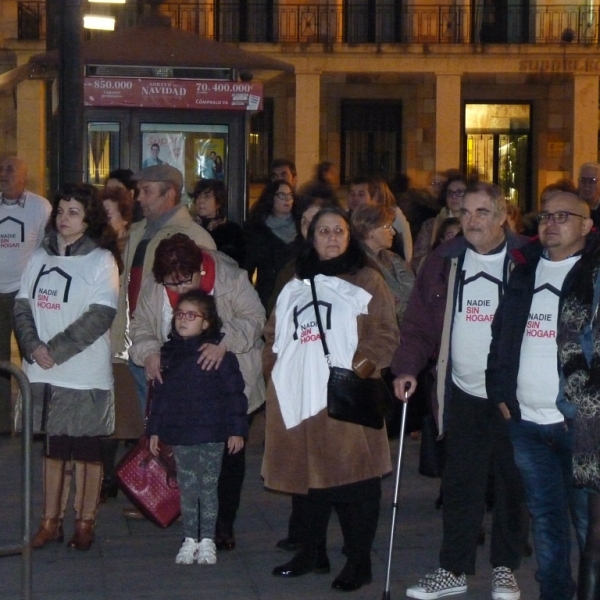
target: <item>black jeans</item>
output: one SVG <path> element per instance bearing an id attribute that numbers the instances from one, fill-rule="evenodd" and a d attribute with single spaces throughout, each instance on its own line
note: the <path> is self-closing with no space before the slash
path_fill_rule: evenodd
<path id="1" fill-rule="evenodd" d="M 233 535 L 233 525 L 239 508 L 245 472 L 246 463 L 245 458 L 247 440 L 246 438 L 244 448 L 235 454 L 229 454 L 226 442 L 225 444 L 218 484 L 218 503 L 217 532 L 221 535 Z M 249 428 L 252 424 L 255 412 L 248 415 Z"/>
<path id="2" fill-rule="evenodd" d="M 443 540 L 440 552 L 440 567 L 455 573 L 475 574 L 477 539 L 485 509 L 485 497 L 490 469 L 494 476 L 494 502 L 490 560 L 493 567 L 503 566 L 514 570 L 519 567 L 521 554 L 527 535 L 527 518 L 522 481 L 514 461 L 513 450 L 508 431 L 508 425 L 497 406 L 487 400 L 469 395 L 453 385 L 451 399 L 447 407 L 446 460 L 442 483 L 444 497 L 443 512 Z"/>

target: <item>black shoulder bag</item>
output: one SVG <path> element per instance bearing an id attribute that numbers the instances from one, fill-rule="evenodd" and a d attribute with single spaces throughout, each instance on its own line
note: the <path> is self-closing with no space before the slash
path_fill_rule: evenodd
<path id="1" fill-rule="evenodd" d="M 310 281 L 316 318 L 324 353 L 330 369 L 330 374 L 327 389 L 327 408 L 329 417 L 338 420 L 376 429 L 382 429 L 384 424 L 385 391 L 383 381 L 379 378 L 360 378 L 353 370 L 332 366 L 331 359 L 322 325 L 316 291 L 313 277 Z"/>

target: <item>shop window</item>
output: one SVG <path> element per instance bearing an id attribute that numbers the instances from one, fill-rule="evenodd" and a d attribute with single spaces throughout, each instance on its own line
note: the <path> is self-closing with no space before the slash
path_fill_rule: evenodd
<path id="1" fill-rule="evenodd" d="M 382 177 L 389 180 L 401 171 L 400 157 L 402 116 L 402 106 L 400 102 L 391 101 L 387 102 L 346 100 L 342 102 L 341 163 L 341 183 L 346 184 L 354 177 L 361 175 Z"/>
<path id="2" fill-rule="evenodd" d="M 273 153 L 273 98 L 264 98 L 263 103 L 263 110 L 252 115 L 250 119 L 250 123 L 249 154 L 248 158 L 249 168 L 249 181 L 253 183 L 259 183 L 268 182 L 270 173 L 269 168 L 272 161 Z"/>
<path id="3" fill-rule="evenodd" d="M 88 125 L 88 145 L 87 160 L 88 166 L 87 181 L 92 184 L 99 186 L 104 185 L 109 173 L 113 170 L 119 168 L 120 147 L 119 149 L 120 123 L 102 122 L 90 122 Z"/>
<path id="4" fill-rule="evenodd" d="M 529 104 L 465 104 L 466 168 L 468 174 L 476 174 L 480 179 L 495 183 L 501 188 L 508 202 L 518 205 L 524 212 L 532 210 L 531 195 L 531 153 L 530 112 L 531 108 Z"/>

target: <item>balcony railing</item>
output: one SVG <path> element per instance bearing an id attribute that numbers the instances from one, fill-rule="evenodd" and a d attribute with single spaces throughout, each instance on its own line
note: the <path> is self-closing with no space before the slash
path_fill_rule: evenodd
<path id="1" fill-rule="evenodd" d="M 502 43 L 557 44 L 568 42 L 575 44 L 599 44 L 598 20 L 600 9 L 573 5 L 523 7 L 510 5 L 502 10 L 487 7 L 480 10 L 465 6 L 447 5 L 400 6 L 393 0 L 381 0 L 373 11 L 364 3 L 358 4 L 356 0 L 346 2 L 345 6 L 321 3 L 296 5 L 292 4 L 273 4 L 273 0 L 225 2 L 216 0 L 212 3 L 166 3 L 161 6 L 162 12 L 171 16 L 173 26 L 212 39 L 229 42 L 276 43 L 346 43 L 350 44 L 377 43 L 429 44 L 436 43 Z M 18 39 L 44 39 L 46 30 L 45 1 L 23 1 L 18 3 Z M 116 18 L 116 29 L 122 29 L 136 25 L 139 17 L 134 6 L 106 5 L 102 10 Z"/>

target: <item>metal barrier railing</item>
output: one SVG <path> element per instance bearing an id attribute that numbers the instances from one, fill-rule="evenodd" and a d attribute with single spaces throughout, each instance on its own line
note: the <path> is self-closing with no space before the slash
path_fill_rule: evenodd
<path id="1" fill-rule="evenodd" d="M 22 460 L 22 535 L 20 544 L 0 546 L 0 558 L 21 554 L 21 600 L 28 600 L 32 599 L 32 563 L 31 530 L 32 484 L 32 400 L 30 384 L 23 371 L 8 361 L 0 361 L 0 371 L 7 371 L 16 378 L 21 392 L 22 400 L 22 431 L 21 438 Z"/>

